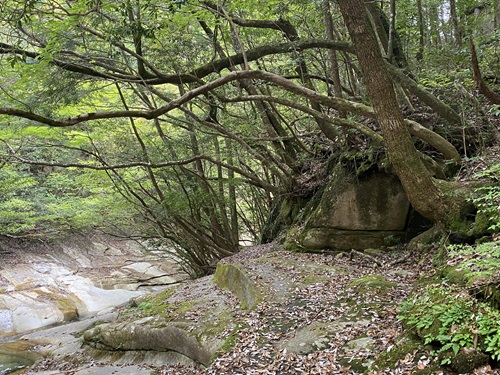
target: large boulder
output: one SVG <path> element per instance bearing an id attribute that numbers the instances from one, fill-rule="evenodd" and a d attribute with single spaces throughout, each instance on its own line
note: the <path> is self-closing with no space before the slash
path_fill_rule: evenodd
<path id="1" fill-rule="evenodd" d="M 312 215 L 308 223 L 308 227 L 326 227 L 344 230 L 377 231 L 400 231 L 405 229 L 406 221 L 410 204 L 397 176 L 382 173 L 373 175 L 367 179 L 359 181 L 355 179 L 348 179 L 348 176 L 341 174 L 333 178 L 324 191 L 319 206 Z"/>
<path id="2" fill-rule="evenodd" d="M 351 249 L 361 250 L 392 244 L 404 236 L 410 204 L 397 176 L 384 173 L 374 174 L 367 178 L 359 180 L 338 168 L 323 192 L 320 202 L 307 221 L 305 228 L 297 238 L 299 247 L 311 249 L 333 248 L 342 250 Z"/>

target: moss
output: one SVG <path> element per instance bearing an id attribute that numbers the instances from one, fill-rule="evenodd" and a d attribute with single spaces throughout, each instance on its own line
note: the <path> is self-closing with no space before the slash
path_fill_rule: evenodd
<path id="1" fill-rule="evenodd" d="M 220 356 L 231 351 L 234 347 L 236 342 L 237 335 L 233 333 L 231 333 L 220 347 L 218 351 L 211 356 L 210 361 L 211 362 L 218 358 Z"/>
<path id="2" fill-rule="evenodd" d="M 440 275 L 443 277 L 450 283 L 462 286 L 466 285 L 470 277 L 470 271 L 459 266 L 455 267 L 446 267 L 440 270 Z"/>
<path id="3" fill-rule="evenodd" d="M 167 301 L 172 294 L 174 289 L 167 289 L 160 292 L 133 300 L 129 309 L 123 311 L 119 314 L 121 319 L 132 317 L 137 318 L 142 318 L 151 316 L 155 316 L 163 318 L 166 320 L 174 320 L 177 318 L 181 317 L 199 303 L 195 300 L 190 300 L 177 303 L 171 303 Z"/>
<path id="4" fill-rule="evenodd" d="M 301 280 L 303 284 L 310 285 L 317 283 L 325 282 L 331 279 L 330 278 L 330 277 L 323 275 L 308 274 Z"/>
<path id="5" fill-rule="evenodd" d="M 435 248 L 436 245 L 440 245 L 443 241 L 444 236 L 444 232 L 442 232 L 442 229 L 437 226 L 434 226 L 429 229 L 423 232 L 412 238 L 408 244 L 408 249 L 415 252 L 424 253 Z"/>
<path id="6" fill-rule="evenodd" d="M 297 227 L 296 227 L 289 229 L 286 235 L 286 237 L 283 245 L 285 250 L 295 252 L 306 252 L 306 249 L 300 245 L 299 240 L 301 229 Z"/>
<path id="7" fill-rule="evenodd" d="M 440 354 L 440 359 L 449 358 L 450 362 L 450 366 L 456 373 L 463 374 L 469 374 L 473 373 L 475 369 L 483 366 L 487 365 L 489 360 L 489 356 L 485 354 L 473 349 L 466 350 L 468 351 L 461 350 L 455 355 L 452 351 Z"/>
<path id="8" fill-rule="evenodd" d="M 384 275 L 376 274 L 371 274 L 352 281 L 348 284 L 348 287 L 355 289 L 359 292 L 364 293 L 368 293 L 374 291 L 380 292 L 384 293 L 389 291 L 389 289 L 393 289 L 396 285 L 395 283 L 387 281 Z"/>
<path id="9" fill-rule="evenodd" d="M 349 367 L 352 372 L 357 373 L 363 373 L 367 371 L 369 367 L 367 360 L 363 360 L 356 358 L 349 357 L 345 357 L 338 360 L 339 364 L 345 367 Z"/>
<path id="10" fill-rule="evenodd" d="M 421 349 L 422 345 L 416 336 L 404 336 L 399 340 L 398 344 L 394 345 L 389 351 L 383 352 L 378 356 L 370 368 L 380 371 L 387 368 L 391 369 L 395 369 L 396 365 L 399 361 L 403 359 L 409 354 Z"/>
<path id="11" fill-rule="evenodd" d="M 261 292 L 258 289 L 254 283 L 242 269 L 237 264 L 218 263 L 215 274 L 212 281 L 218 286 L 223 289 L 231 291 L 240 300 L 241 308 L 247 310 L 251 310 L 259 303 L 262 298 Z"/>
<path id="12" fill-rule="evenodd" d="M 223 354 L 228 353 L 232 351 L 235 345 L 239 335 L 240 330 L 250 327 L 244 323 L 238 323 L 233 330 L 231 330 L 224 341 L 220 346 L 217 351 L 213 354 L 211 358 L 211 362 Z"/>

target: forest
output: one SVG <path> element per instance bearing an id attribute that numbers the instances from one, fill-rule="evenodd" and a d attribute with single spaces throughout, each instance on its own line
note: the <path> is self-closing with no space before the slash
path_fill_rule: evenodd
<path id="1" fill-rule="evenodd" d="M 70 234 L 100 231 L 125 238 L 139 239 L 173 254 L 193 278 L 210 274 L 219 260 L 239 252 L 242 245 L 291 241 L 307 220 L 308 213 L 339 166 L 361 180 L 379 172 L 397 176 L 412 208 L 424 223 L 418 232 L 434 227 L 439 229 L 441 248 L 466 260 L 480 255 L 488 258 L 488 287 L 499 283 L 493 260 L 500 262 L 500 147 L 500 1 L 444 0 L 352 0 L 280 1 L 116 0 L 1 0 L 0 5 L 0 236 L 23 239 L 54 238 Z M 472 336 L 461 341 L 450 333 L 425 338 L 457 352 L 460 347 L 478 346 Z M 500 354 L 500 330 L 484 324 L 485 351 L 498 361 Z M 404 320 L 420 325 L 417 302 L 406 307 Z M 498 290 L 493 289 L 482 297 L 491 297 L 498 308 Z"/>

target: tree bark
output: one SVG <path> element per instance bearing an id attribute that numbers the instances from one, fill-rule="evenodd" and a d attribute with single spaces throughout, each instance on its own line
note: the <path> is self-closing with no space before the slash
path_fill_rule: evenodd
<path id="1" fill-rule="evenodd" d="M 450 215 L 448 203 L 438 187 L 434 183 L 431 175 L 420 158 L 411 138 L 398 105 L 391 79 L 388 73 L 375 36 L 370 26 L 363 4 L 363 0 L 337 0 L 341 11 L 354 44 L 363 74 L 367 91 L 371 101 L 384 136 L 384 141 L 388 157 L 394 168 L 414 208 L 425 217 L 437 222 L 447 222 Z"/>
<path id="2" fill-rule="evenodd" d="M 332 49 L 329 51 L 330 69 L 332 79 L 334 92 L 336 97 L 342 97 L 342 86 L 340 76 L 339 65 L 336 51 Z M 334 31 L 334 25 L 331 12 L 330 0 L 325 0 L 324 4 L 325 22 L 326 36 L 327 40 L 333 41 L 335 40 Z M 344 114 L 341 114 L 341 117 L 344 117 Z"/>
<path id="3" fill-rule="evenodd" d="M 422 0 L 417 0 L 417 23 L 419 31 L 419 47 L 416 56 L 416 60 L 419 61 L 423 59 L 425 40 L 424 25 L 423 21 Z"/>
<path id="4" fill-rule="evenodd" d="M 442 41 L 440 31 L 439 32 L 440 26 L 440 20 L 437 5 L 433 4 L 428 4 L 428 16 L 430 31 L 430 36 L 429 34 L 430 39 L 435 46 L 442 46 Z"/>
<path id="5" fill-rule="evenodd" d="M 392 63 L 393 55 L 394 42 L 395 30 L 396 8 L 396 2 L 395 0 L 391 0 L 390 3 L 390 24 L 388 40 L 388 47 L 387 51 L 388 61 Z"/>
<path id="6" fill-rule="evenodd" d="M 471 55 L 471 62 L 473 70 L 473 76 L 475 84 L 477 90 L 482 94 L 493 104 L 500 104 L 500 95 L 492 90 L 490 88 L 482 78 L 478 60 L 476 52 L 474 42 L 473 44 L 472 36 L 470 36 L 469 41 L 469 48 Z"/>
<path id="7" fill-rule="evenodd" d="M 462 44 L 462 34 L 458 20 L 457 12 L 456 7 L 456 2 L 455 0 L 451 0 L 449 1 L 450 11 L 450 18 L 453 28 L 455 43 L 459 48 Z"/>

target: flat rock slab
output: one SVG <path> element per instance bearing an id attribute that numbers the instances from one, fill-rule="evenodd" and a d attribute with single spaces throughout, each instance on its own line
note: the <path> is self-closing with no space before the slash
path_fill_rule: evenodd
<path id="1" fill-rule="evenodd" d="M 74 236 L 70 238 L 49 242 L 35 242 L 6 239 L 0 239 L 0 249 L 5 250 L 0 267 L 0 337 L 8 337 L 49 326 L 92 316 L 102 311 L 125 304 L 131 299 L 145 294 L 150 290 L 159 289 L 184 277 L 178 273 L 177 265 L 158 254 L 152 255 L 134 241 L 120 241 L 106 236 L 89 238 L 82 236 Z"/>

